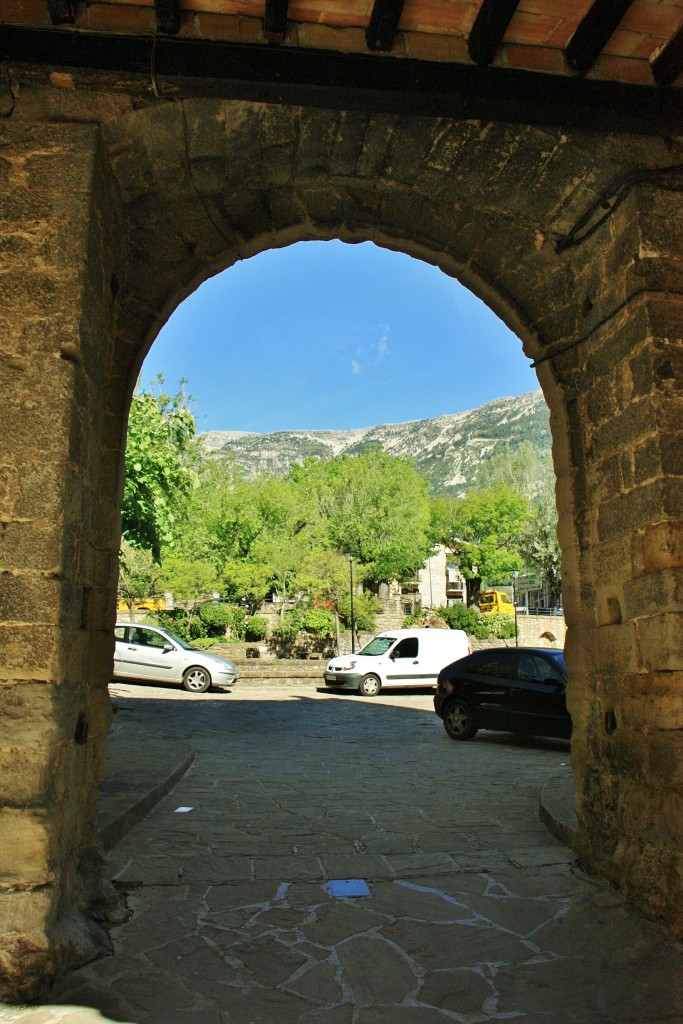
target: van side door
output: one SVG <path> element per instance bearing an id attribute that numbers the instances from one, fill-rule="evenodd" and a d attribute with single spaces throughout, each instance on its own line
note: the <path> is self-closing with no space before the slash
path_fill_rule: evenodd
<path id="1" fill-rule="evenodd" d="M 435 685 L 436 679 L 436 673 L 431 666 L 426 663 L 424 648 L 418 636 L 409 636 L 401 639 L 389 653 L 389 664 L 386 671 L 386 685 L 395 687 L 416 685 L 429 686 Z"/>

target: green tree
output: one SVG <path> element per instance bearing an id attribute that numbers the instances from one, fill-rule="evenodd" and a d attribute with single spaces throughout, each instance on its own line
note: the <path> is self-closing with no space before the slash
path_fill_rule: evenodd
<path id="1" fill-rule="evenodd" d="M 201 559 L 191 559 L 178 552 L 172 551 L 164 556 L 161 576 L 166 590 L 172 592 L 175 604 L 183 607 L 187 615 L 188 621 L 192 621 L 197 607 L 202 600 L 218 589 L 218 578 L 211 564 Z"/>
<path id="2" fill-rule="evenodd" d="M 410 460 L 389 455 L 378 448 L 372 448 L 354 455 L 346 455 L 334 460 L 305 463 L 298 477 L 312 491 L 319 516 L 317 528 L 326 538 L 328 545 L 340 553 L 352 551 L 359 563 L 364 565 L 367 581 L 402 580 L 411 577 L 424 562 L 431 549 L 430 526 L 430 502 L 427 483 Z"/>
<path id="3" fill-rule="evenodd" d="M 129 619 L 133 622 L 135 602 L 145 598 L 153 597 L 157 595 L 162 584 L 162 569 L 154 560 L 150 551 L 136 546 L 123 539 L 119 557 L 119 578 L 118 589 L 120 597 L 129 606 Z"/>
<path id="4" fill-rule="evenodd" d="M 178 521 L 187 498 L 196 484 L 196 469 L 195 422 L 182 387 L 174 397 L 161 390 L 164 381 L 160 374 L 148 392 L 138 384 L 131 404 L 125 460 L 125 479 L 122 509 L 122 530 L 124 538 L 139 547 L 149 550 L 156 561 L 160 561 L 162 546 L 172 546 L 176 538 Z"/>
<path id="5" fill-rule="evenodd" d="M 524 495 L 533 501 L 554 484 L 554 472 L 550 452 L 542 451 L 527 440 L 514 447 L 508 448 L 482 463 L 476 475 L 475 488 L 480 491 L 503 484 L 514 491 Z"/>
<path id="6" fill-rule="evenodd" d="M 476 603 L 483 579 L 494 582 L 509 578 L 511 570 L 523 568 L 523 559 L 520 552 L 521 537 L 532 517 L 530 502 L 524 495 L 516 493 L 503 484 L 482 491 L 472 490 L 464 498 L 455 500 L 441 499 L 433 505 L 433 529 L 440 535 L 439 539 L 449 547 L 457 557 L 462 574 L 467 582 L 468 604 Z"/>
<path id="7" fill-rule="evenodd" d="M 517 447 L 495 456 L 483 464 L 477 476 L 477 487 L 484 488 L 501 483 L 528 497 L 531 503 L 532 517 L 520 538 L 519 549 L 527 567 L 536 571 L 549 584 L 549 600 L 553 606 L 559 605 L 561 598 L 561 576 L 560 565 L 561 555 L 557 538 L 557 514 L 554 493 L 555 476 L 550 453 L 543 452 L 528 442 L 524 442 Z"/>
<path id="8" fill-rule="evenodd" d="M 222 574 L 222 594 L 231 601 L 244 603 L 250 609 L 257 608 L 267 596 L 271 588 L 272 570 L 270 565 L 258 562 L 249 562 L 238 559 L 229 559 L 224 564 Z"/>
<path id="9" fill-rule="evenodd" d="M 549 601 L 552 608 L 560 605 L 562 592 L 561 569 L 561 553 L 557 537 L 557 511 L 553 489 L 546 489 L 535 502 L 534 515 L 520 539 L 520 550 L 528 568 L 536 570 L 549 586 Z"/>

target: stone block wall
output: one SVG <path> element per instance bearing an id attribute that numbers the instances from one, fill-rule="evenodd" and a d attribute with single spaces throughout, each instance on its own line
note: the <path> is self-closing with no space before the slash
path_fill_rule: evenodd
<path id="1" fill-rule="evenodd" d="M 108 899 L 98 882 L 99 851 L 94 836 L 95 793 L 103 766 L 115 611 L 118 520 L 126 420 L 131 393 L 145 353 L 172 309 L 206 277 L 267 248 L 310 238 L 376 242 L 433 263 L 475 291 L 522 339 L 550 406 L 559 514 L 581 857 L 585 866 L 611 878 L 645 909 L 682 933 L 680 734 L 683 727 L 681 390 L 682 194 L 652 178 L 634 185 L 634 171 L 683 163 L 673 140 L 571 135 L 559 130 L 301 108 L 201 98 L 176 103 L 151 94 L 147 82 L 109 90 L 65 76 L 42 77 L 12 69 L 12 97 L 0 119 L 0 437 L 0 613 L 3 789 L 0 795 L 0 872 L 3 994 L 30 999 L 56 972 L 99 948 L 86 917 L 93 900 Z M 603 213 L 616 180 L 632 182 L 615 211 L 578 246 L 558 246 L 601 195 Z"/>
<path id="2" fill-rule="evenodd" d="M 0 122 L 0 336 L 3 398 L 0 415 L 3 449 L 0 464 L 0 639 L 2 643 L 0 734 L 0 989 L 28 999 L 44 987 L 46 977 L 105 948 L 108 940 L 93 923 L 88 910 L 105 895 L 95 820 L 97 786 L 104 773 L 105 740 L 111 711 L 107 688 L 113 647 L 108 621 L 116 561 L 117 495 L 112 493 L 108 515 L 103 514 L 101 463 L 106 388 L 112 352 L 102 341 L 107 299 L 102 293 L 102 196 L 97 194 L 98 128 L 90 124 L 30 124 Z"/>

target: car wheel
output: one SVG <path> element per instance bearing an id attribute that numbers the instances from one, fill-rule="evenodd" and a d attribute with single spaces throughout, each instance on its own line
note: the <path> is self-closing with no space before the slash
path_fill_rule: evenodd
<path id="1" fill-rule="evenodd" d="M 380 679 L 375 675 L 369 674 L 364 677 L 359 684 L 358 691 L 361 695 L 368 696 L 374 696 L 379 693 L 381 686 Z"/>
<path id="2" fill-rule="evenodd" d="M 478 728 L 475 722 L 472 710 L 468 703 L 460 699 L 454 699 L 447 704 L 444 710 L 443 717 L 444 728 L 451 738 L 459 740 L 467 740 L 473 737 L 477 732 Z"/>
<path id="3" fill-rule="evenodd" d="M 207 670 L 198 666 L 195 666 L 188 669 L 184 674 L 182 684 L 185 689 L 194 693 L 202 693 L 208 690 L 211 684 L 211 678 Z"/>

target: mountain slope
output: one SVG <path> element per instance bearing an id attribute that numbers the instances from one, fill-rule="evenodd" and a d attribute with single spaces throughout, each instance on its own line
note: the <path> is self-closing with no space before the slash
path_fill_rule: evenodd
<path id="1" fill-rule="evenodd" d="M 429 481 L 432 492 L 460 495 L 473 485 L 476 474 L 482 463 L 505 450 L 527 442 L 543 452 L 550 451 L 549 415 L 542 393 L 539 389 L 514 398 L 501 398 L 470 411 L 429 419 L 342 431 L 314 430 L 283 431 L 265 434 L 236 431 L 213 431 L 200 436 L 207 452 L 216 457 L 229 459 L 242 468 L 249 477 L 267 473 L 284 474 L 292 463 L 300 463 L 309 457 L 330 458 L 343 454 L 354 454 L 370 446 L 378 445 L 392 455 L 411 457 Z"/>

